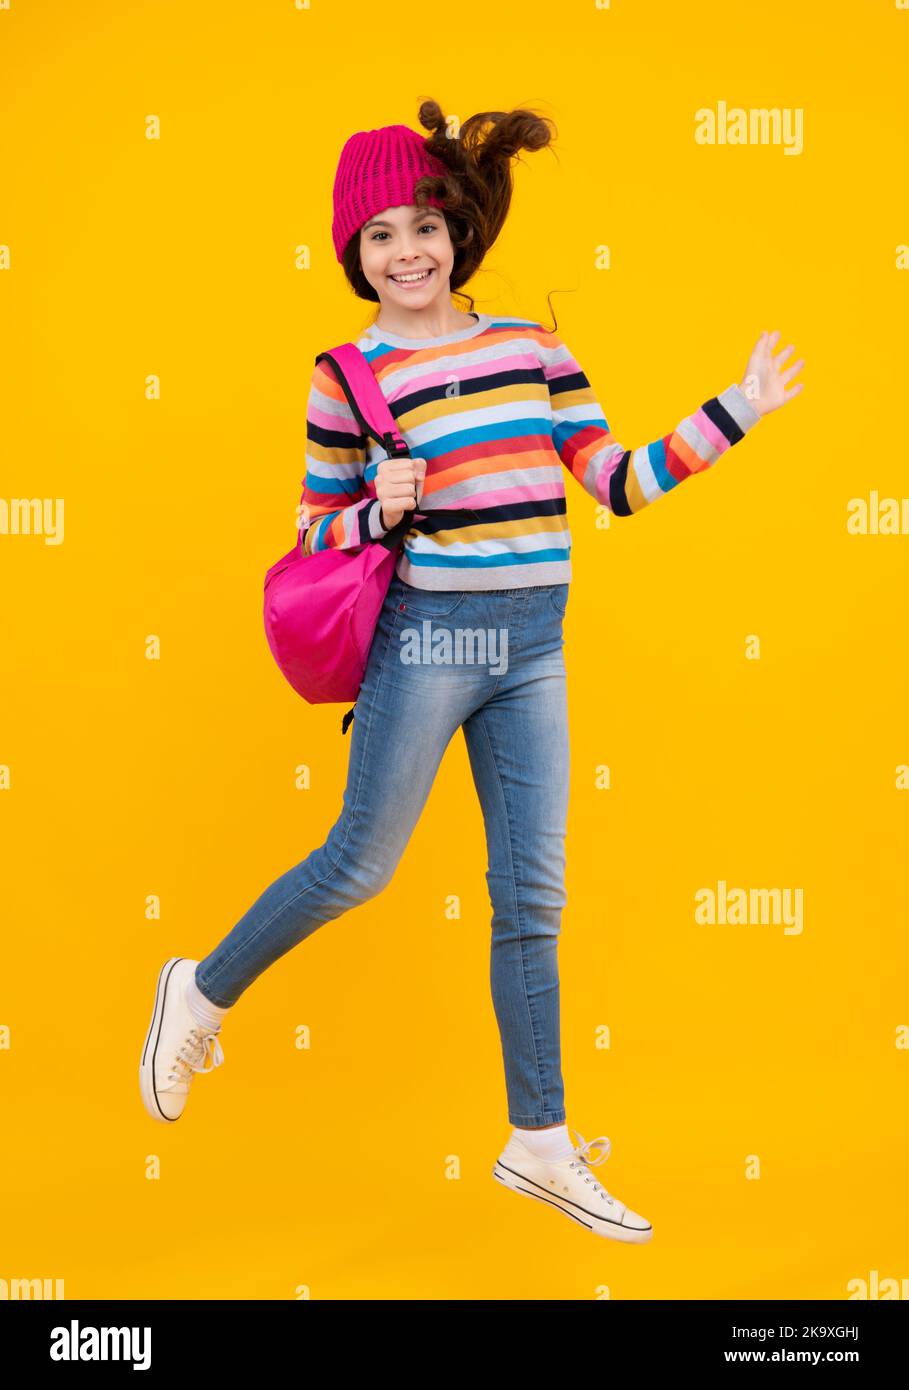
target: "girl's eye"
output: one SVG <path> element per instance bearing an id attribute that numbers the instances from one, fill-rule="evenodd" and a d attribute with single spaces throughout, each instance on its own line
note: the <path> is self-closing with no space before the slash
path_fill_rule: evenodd
<path id="1" fill-rule="evenodd" d="M 436 224 L 431 223 L 421 224 L 420 231 L 426 230 L 433 231 L 437 230 Z M 370 239 L 374 241 L 380 237 L 388 236 L 388 233 L 383 231 L 378 231 L 372 235 Z"/>

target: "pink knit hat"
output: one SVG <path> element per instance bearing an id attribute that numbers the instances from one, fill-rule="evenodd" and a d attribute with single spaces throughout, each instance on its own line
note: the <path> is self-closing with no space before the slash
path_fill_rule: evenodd
<path id="1" fill-rule="evenodd" d="M 390 207 L 414 204 L 414 185 L 427 174 L 440 175 L 447 172 L 446 166 L 425 148 L 425 137 L 404 125 L 393 125 L 373 130 L 358 132 L 348 139 L 342 150 L 334 182 L 332 238 L 339 263 L 349 239 L 372 217 Z M 442 208 L 442 201 L 430 196 L 429 205 Z"/>

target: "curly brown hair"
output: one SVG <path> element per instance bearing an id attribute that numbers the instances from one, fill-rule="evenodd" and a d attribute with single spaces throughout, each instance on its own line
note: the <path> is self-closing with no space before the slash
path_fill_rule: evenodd
<path id="1" fill-rule="evenodd" d="M 558 133 L 553 121 L 522 107 L 509 112 L 491 111 L 476 113 L 464 121 L 456 138 L 448 134 L 448 124 L 437 101 L 425 100 L 418 111 L 420 124 L 431 133 L 424 141 L 425 148 L 446 166 L 446 174 L 423 176 L 414 187 L 414 203 L 422 207 L 432 195 L 440 200 L 454 251 L 450 288 L 473 307 L 474 297 L 460 290 L 473 276 L 498 237 L 508 213 L 513 192 L 512 160 L 523 150 L 535 151 L 550 146 Z M 359 256 L 359 231 L 352 235 L 342 254 L 341 266 L 356 296 L 377 303 L 380 297 L 363 273 Z"/>

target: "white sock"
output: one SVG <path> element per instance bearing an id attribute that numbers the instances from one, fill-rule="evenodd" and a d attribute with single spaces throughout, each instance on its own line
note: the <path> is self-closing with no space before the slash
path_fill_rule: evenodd
<path id="1" fill-rule="evenodd" d="M 188 981 L 185 990 L 185 1001 L 193 1016 L 199 1024 L 215 1031 L 220 1029 L 221 1021 L 229 1009 L 218 1006 L 202 994 L 195 982 L 194 973 Z"/>
<path id="2" fill-rule="evenodd" d="M 554 1161 L 572 1156 L 574 1149 L 571 1143 L 567 1126 L 564 1124 L 560 1126 L 538 1129 L 513 1128 L 513 1132 L 536 1157 L 546 1161 Z"/>

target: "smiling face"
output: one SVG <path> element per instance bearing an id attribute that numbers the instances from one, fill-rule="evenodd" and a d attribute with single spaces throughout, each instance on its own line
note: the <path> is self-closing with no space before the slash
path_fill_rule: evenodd
<path id="1" fill-rule="evenodd" d="M 359 253 L 363 275 L 376 291 L 382 304 L 391 307 L 412 310 L 450 304 L 450 278 L 454 261 L 454 252 L 444 214 L 438 209 L 403 205 L 386 209 L 369 220 L 360 231 Z"/>

